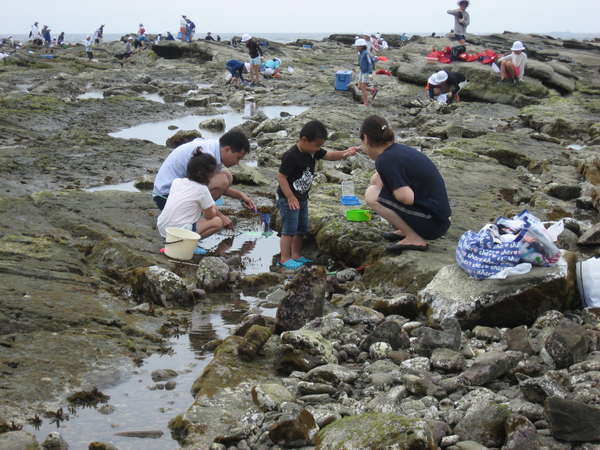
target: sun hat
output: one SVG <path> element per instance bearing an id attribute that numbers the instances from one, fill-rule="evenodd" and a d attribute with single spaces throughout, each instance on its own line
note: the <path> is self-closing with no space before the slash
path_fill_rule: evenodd
<path id="1" fill-rule="evenodd" d="M 430 76 L 428 80 L 428 84 L 433 85 L 439 85 L 446 81 L 448 79 L 448 75 L 447 72 L 446 72 L 442 70 L 442 71 L 437 72 Z"/>
<path id="2" fill-rule="evenodd" d="M 241 38 L 242 43 L 243 42 L 246 42 L 250 40 L 252 38 L 250 34 L 246 33 L 244 33 Z"/>
<path id="3" fill-rule="evenodd" d="M 511 49 L 511 51 L 521 51 L 525 50 L 525 47 L 521 41 L 515 41 L 512 46 Z"/>
<path id="4" fill-rule="evenodd" d="M 360 39 L 356 39 L 354 44 L 352 45 L 356 47 L 364 46 L 368 46 L 368 44 L 365 39 L 359 38 Z"/>

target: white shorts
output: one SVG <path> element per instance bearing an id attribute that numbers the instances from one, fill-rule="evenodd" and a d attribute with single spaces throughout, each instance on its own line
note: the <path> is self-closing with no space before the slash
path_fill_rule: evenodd
<path id="1" fill-rule="evenodd" d="M 358 77 L 358 83 L 364 83 L 369 84 L 370 80 L 370 74 L 368 73 L 360 73 Z"/>

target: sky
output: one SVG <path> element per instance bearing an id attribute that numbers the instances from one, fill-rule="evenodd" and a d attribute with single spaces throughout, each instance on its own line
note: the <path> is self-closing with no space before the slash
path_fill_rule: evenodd
<path id="1" fill-rule="evenodd" d="M 219 0 L 213 1 L 165 0 L 28 0 L 23 3 L 16 1 L 4 2 L 0 19 L 0 35 L 28 33 L 33 21 L 48 25 L 53 32 L 82 33 L 92 32 L 101 24 L 105 24 L 105 33 L 123 33 L 136 31 L 138 24 L 143 23 L 149 33 L 176 31 L 181 14 L 185 14 L 196 23 L 197 32 L 263 32 L 267 33 L 316 32 L 337 32 L 358 33 L 367 31 L 392 33 L 443 32 L 452 29 L 452 17 L 444 12 L 457 6 L 454 0 L 378 0 L 371 2 L 360 0 Z M 473 0 L 470 7 L 471 25 L 468 31 L 472 33 L 501 32 L 505 30 L 533 33 L 553 32 L 600 33 L 600 0 Z"/>

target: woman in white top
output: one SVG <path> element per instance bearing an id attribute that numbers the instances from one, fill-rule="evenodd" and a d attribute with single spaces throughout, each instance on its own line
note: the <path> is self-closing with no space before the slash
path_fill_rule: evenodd
<path id="1" fill-rule="evenodd" d="M 501 81 L 511 81 L 514 83 L 523 80 L 528 58 L 524 52 L 525 48 L 521 41 L 515 41 L 511 49 L 512 53 L 498 59 L 500 66 Z"/>
<path id="2" fill-rule="evenodd" d="M 218 216 L 215 204 L 208 187 L 210 180 L 217 172 L 217 163 L 214 157 L 198 149 L 187 165 L 187 178 L 176 178 L 172 183 L 168 199 L 162 212 L 157 219 L 157 227 L 160 234 L 166 237 L 166 227 L 173 227 L 189 229 L 198 233 L 204 238 L 221 230 L 224 226 L 223 220 Z"/>

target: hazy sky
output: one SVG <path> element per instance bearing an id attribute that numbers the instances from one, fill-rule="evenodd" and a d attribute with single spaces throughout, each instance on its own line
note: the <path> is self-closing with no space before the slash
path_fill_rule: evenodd
<path id="1" fill-rule="evenodd" d="M 196 23 L 198 32 L 352 32 L 372 31 L 387 32 L 411 32 L 448 31 L 452 26 L 452 18 L 444 12 L 457 4 L 452 0 L 377 0 L 373 1 L 355 0 L 218 0 L 214 1 L 164 0 L 27 0 L 22 3 L 18 1 L 3 1 L 0 23 L 0 35 L 28 33 L 33 21 L 49 25 L 53 32 L 82 33 L 92 32 L 102 23 L 106 24 L 105 33 L 122 33 L 135 31 L 140 22 L 144 23 L 148 32 L 153 33 L 176 30 L 180 14 L 186 14 Z M 600 0 L 473 0 L 469 9 L 471 16 L 470 32 L 479 33 L 509 31 L 534 32 L 568 31 L 575 32 L 600 32 Z"/>

